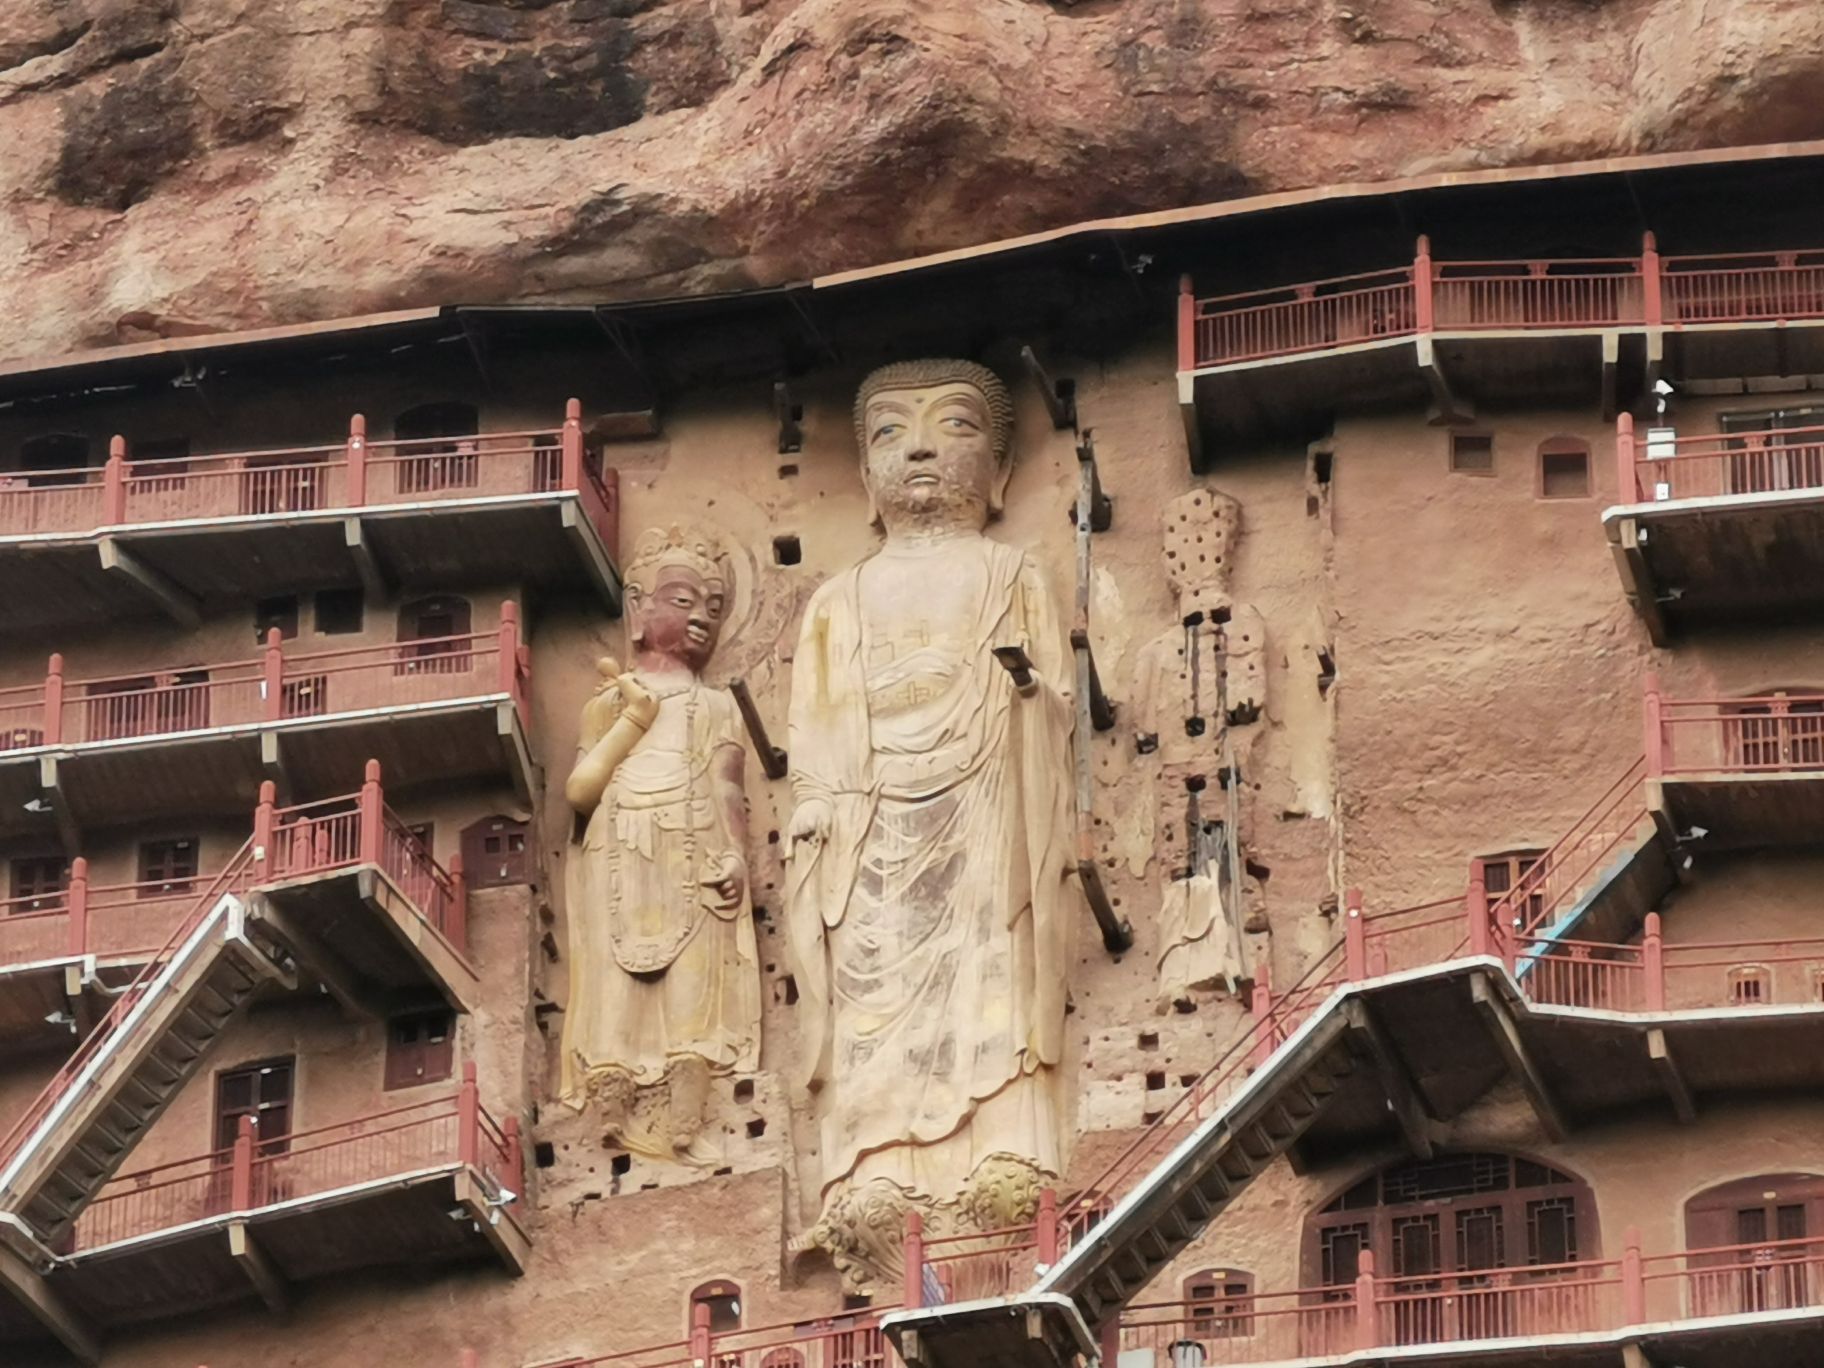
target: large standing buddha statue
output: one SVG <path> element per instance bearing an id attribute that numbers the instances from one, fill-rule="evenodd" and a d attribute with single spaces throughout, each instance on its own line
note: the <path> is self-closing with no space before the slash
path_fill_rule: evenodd
<path id="1" fill-rule="evenodd" d="M 1046 584 L 1023 551 L 985 537 L 1011 474 L 1011 402 L 995 374 L 968 361 L 930 360 L 887 366 L 866 378 L 854 409 L 865 486 L 885 543 L 867 559 L 823 584 L 808 605 L 794 662 L 790 724 L 794 811 L 790 824 L 790 926 L 805 1029 L 805 1082 L 818 1096 L 823 1211 L 807 1242 L 825 1248 L 854 1285 L 893 1275 L 907 1207 L 920 1207 L 932 1231 L 998 1228 L 1030 1215 L 1043 1180 L 1063 1167 L 1058 1086 L 1074 894 L 1065 881 L 1071 838 L 1071 709 L 1064 635 Z M 1020 687 L 994 652 L 1021 647 L 1034 667 Z"/>

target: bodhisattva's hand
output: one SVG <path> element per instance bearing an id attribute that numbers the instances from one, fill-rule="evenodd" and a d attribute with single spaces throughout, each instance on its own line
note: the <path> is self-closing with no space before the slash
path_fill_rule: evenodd
<path id="1" fill-rule="evenodd" d="M 659 702 L 630 671 L 619 675 L 615 682 L 621 696 L 623 705 L 622 716 L 627 717 L 643 730 L 651 725 L 656 718 L 659 710 Z"/>
<path id="2" fill-rule="evenodd" d="M 788 827 L 788 850 L 794 850 L 800 842 L 820 844 L 829 838 L 834 811 L 828 800 L 820 797 L 812 797 L 800 803 L 794 810 Z"/>
<path id="3" fill-rule="evenodd" d="M 698 882 L 715 896 L 711 906 L 715 911 L 732 911 L 740 905 L 747 886 L 747 870 L 745 860 L 737 853 L 730 851 L 721 856 L 714 873 Z"/>

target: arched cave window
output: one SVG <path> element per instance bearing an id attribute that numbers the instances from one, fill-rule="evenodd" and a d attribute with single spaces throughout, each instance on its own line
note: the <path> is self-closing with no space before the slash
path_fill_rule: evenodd
<path id="1" fill-rule="evenodd" d="M 1500 1268 L 1544 1268 L 1595 1258 L 1599 1253 L 1592 1192 L 1584 1181 L 1535 1159 L 1495 1152 L 1467 1152 L 1397 1163 L 1359 1179 L 1307 1219 L 1303 1261 L 1305 1283 L 1338 1290 L 1351 1287 L 1360 1270 L 1362 1252 L 1373 1251 L 1377 1275 L 1390 1278 L 1427 1279 Z M 1423 1326 L 1413 1326 L 1413 1342 L 1423 1342 Z"/>
<path id="2" fill-rule="evenodd" d="M 456 401 L 424 404 L 400 413 L 395 420 L 395 437 L 404 445 L 398 450 L 397 491 L 406 494 L 453 488 L 473 488 L 478 482 L 478 449 L 479 413 L 474 405 Z"/>
<path id="3" fill-rule="evenodd" d="M 734 1281 L 717 1279 L 702 1284 L 691 1292 L 688 1307 L 688 1325 L 695 1327 L 698 1306 L 706 1306 L 709 1311 L 709 1328 L 712 1334 L 729 1332 L 740 1329 L 742 1322 L 741 1290 Z"/>
<path id="4" fill-rule="evenodd" d="M 472 661 L 470 637 L 472 616 L 469 601 L 456 595 L 436 595 L 413 600 L 401 605 L 398 614 L 397 641 L 409 644 L 401 652 L 395 670 L 397 674 L 456 673 L 468 670 Z"/>
<path id="5" fill-rule="evenodd" d="M 1816 1304 L 1810 1285 L 1817 1246 L 1804 1243 L 1824 1234 L 1824 1177 L 1800 1172 L 1744 1177 L 1706 1189 L 1686 1203 L 1686 1248 L 1693 1251 L 1716 1249 L 1718 1253 L 1689 1255 L 1691 1315 L 1701 1317 L 1781 1310 Z"/>
<path id="6" fill-rule="evenodd" d="M 53 433 L 32 438 L 20 444 L 18 465 L 28 487 L 48 487 L 83 483 L 88 478 L 83 472 L 90 463 L 90 444 L 87 437 L 79 434 Z"/>

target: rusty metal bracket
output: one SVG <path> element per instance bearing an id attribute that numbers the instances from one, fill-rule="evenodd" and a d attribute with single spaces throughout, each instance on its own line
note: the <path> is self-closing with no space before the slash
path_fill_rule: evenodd
<path id="1" fill-rule="evenodd" d="M 1115 725 L 1115 705 L 1107 698 L 1102 685 L 1087 631 L 1081 628 L 1073 628 L 1069 635 L 1072 648 L 1087 657 L 1089 687 L 1088 691 L 1090 718 L 1095 731 L 1108 731 Z"/>
<path id="2" fill-rule="evenodd" d="M 1105 493 L 1100 478 L 1093 438 L 1093 429 L 1084 429 L 1077 447 L 1077 458 L 1081 467 L 1086 468 L 1087 478 L 1079 483 L 1087 487 L 1089 506 L 1088 530 L 1097 533 L 1107 532 L 1112 525 L 1112 499 Z M 1082 524 L 1081 495 L 1078 504 L 1072 508 L 1072 520 L 1081 528 Z"/>
<path id="3" fill-rule="evenodd" d="M 763 772 L 768 779 L 775 780 L 785 777 L 788 767 L 787 752 L 771 743 L 767 730 L 744 679 L 730 681 L 729 688 L 740 712 L 746 729 L 758 755 Z"/>
<path id="4" fill-rule="evenodd" d="M 1020 355 L 1024 367 L 1039 389 L 1054 428 L 1060 430 L 1075 429 L 1077 424 L 1076 393 L 1076 381 L 1069 379 L 1053 380 L 1038 359 L 1031 346 L 1023 346 Z"/>
<path id="5" fill-rule="evenodd" d="M 796 453 L 802 451 L 803 435 L 801 424 L 803 416 L 803 405 L 795 400 L 789 382 L 779 381 L 773 385 L 773 401 L 779 428 L 777 450 L 780 455 Z"/>

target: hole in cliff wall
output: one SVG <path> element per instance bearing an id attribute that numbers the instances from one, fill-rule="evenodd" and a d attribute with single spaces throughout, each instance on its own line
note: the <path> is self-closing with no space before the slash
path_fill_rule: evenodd
<path id="1" fill-rule="evenodd" d="M 1154 1031 L 1143 1031 L 1138 1034 L 1138 1047 L 1142 1050 L 1156 1050 L 1159 1045 L 1159 1034 Z"/>
<path id="2" fill-rule="evenodd" d="M 787 478 L 795 476 L 799 473 L 799 466 L 795 463 L 787 463 L 779 465 L 778 472 L 780 478 Z"/>
<path id="3" fill-rule="evenodd" d="M 1244 859 L 1244 869 L 1247 876 L 1252 878 L 1263 885 L 1268 881 L 1271 873 L 1271 868 L 1252 859 Z"/>
<path id="4" fill-rule="evenodd" d="M 755 1118 L 746 1123 L 746 1134 L 751 1139 L 758 1139 L 765 1135 L 766 1123 L 763 1118 Z"/>
<path id="5" fill-rule="evenodd" d="M 798 990 L 793 976 L 787 975 L 776 982 L 774 990 L 775 1001 L 787 1006 L 794 1006 L 798 1001 Z"/>
<path id="6" fill-rule="evenodd" d="M 552 1167 L 555 1163 L 555 1148 L 551 1141 L 539 1141 L 534 1144 L 534 1159 L 535 1167 L 543 1169 Z"/>
<path id="7" fill-rule="evenodd" d="M 1145 1086 L 1148 1091 L 1162 1090 L 1166 1083 L 1166 1074 L 1162 1071 L 1150 1071 L 1145 1076 Z"/>
<path id="8" fill-rule="evenodd" d="M 802 549 L 799 537 L 791 533 L 772 538 L 773 553 L 776 564 L 783 566 L 798 565 L 802 559 Z"/>
<path id="9" fill-rule="evenodd" d="M 1320 647 L 1317 653 L 1318 672 L 1317 683 L 1320 697 L 1326 697 L 1329 690 L 1336 680 L 1336 668 L 1334 659 L 1330 649 Z"/>
<path id="10" fill-rule="evenodd" d="M 610 1165 L 611 1174 L 617 1177 L 625 1176 L 630 1173 L 632 1165 L 632 1155 L 625 1153 L 613 1155 Z"/>
<path id="11" fill-rule="evenodd" d="M 733 1091 L 734 1102 L 741 1103 L 751 1102 L 755 1095 L 755 1083 L 750 1078 L 736 1081 Z"/>
<path id="12" fill-rule="evenodd" d="M 1313 453 L 1312 462 L 1312 470 L 1315 482 L 1322 487 L 1331 483 L 1333 473 L 1334 453 L 1328 450 L 1319 450 Z"/>

